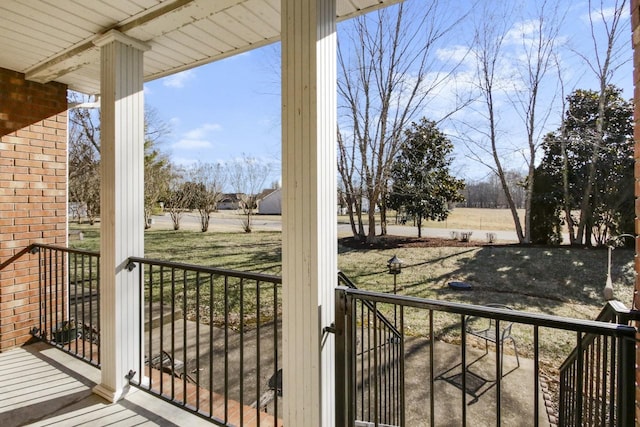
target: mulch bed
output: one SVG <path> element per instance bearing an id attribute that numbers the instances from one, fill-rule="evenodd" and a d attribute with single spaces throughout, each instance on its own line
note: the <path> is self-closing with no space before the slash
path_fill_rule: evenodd
<path id="1" fill-rule="evenodd" d="M 468 247 L 491 246 L 496 245 L 480 241 L 474 241 L 464 242 L 459 240 L 428 237 L 419 238 L 415 237 L 398 236 L 390 235 L 376 237 L 376 241 L 372 243 L 367 243 L 366 240 L 362 240 L 352 237 L 339 238 L 338 242 L 342 246 L 354 249 L 389 249 L 404 248 L 437 247 Z"/>

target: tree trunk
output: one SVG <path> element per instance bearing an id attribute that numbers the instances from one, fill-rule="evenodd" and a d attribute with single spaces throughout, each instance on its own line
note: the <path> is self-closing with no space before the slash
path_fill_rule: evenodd
<path id="1" fill-rule="evenodd" d="M 352 233 L 352 236 L 354 237 L 358 236 L 354 217 L 354 210 L 353 212 L 354 203 L 353 199 L 351 196 L 347 196 L 347 212 L 351 229 Z"/>
<path id="2" fill-rule="evenodd" d="M 563 190 L 564 210 L 566 223 L 568 228 L 570 245 L 576 245 L 575 225 L 571 213 L 571 205 L 569 189 L 569 177 L 568 156 L 566 146 L 567 138 L 565 124 L 564 126 L 564 119 L 561 129 L 561 154 L 563 162 L 562 170 Z"/>
<path id="3" fill-rule="evenodd" d="M 376 229 L 375 208 L 375 204 L 372 206 L 370 203 L 368 214 L 368 233 L 366 239 L 367 243 L 372 243 L 376 242 Z"/>
<path id="4" fill-rule="evenodd" d="M 379 205 L 380 213 L 381 236 L 382 235 L 387 235 L 387 214 L 386 216 L 387 211 L 386 198 L 387 197 L 383 196 Z"/>

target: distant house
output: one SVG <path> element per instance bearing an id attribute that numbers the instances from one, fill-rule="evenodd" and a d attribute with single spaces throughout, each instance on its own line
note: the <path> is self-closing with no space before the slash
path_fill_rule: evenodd
<path id="1" fill-rule="evenodd" d="M 276 190 L 271 190 L 261 199 L 259 199 L 258 206 L 258 213 L 268 215 L 280 215 L 282 212 L 282 189 L 274 189 Z"/>
<path id="2" fill-rule="evenodd" d="M 218 210 L 236 210 L 242 208 L 241 202 L 243 194 L 241 193 L 226 193 L 228 194 L 223 194 L 221 200 L 218 202 L 217 207 Z"/>

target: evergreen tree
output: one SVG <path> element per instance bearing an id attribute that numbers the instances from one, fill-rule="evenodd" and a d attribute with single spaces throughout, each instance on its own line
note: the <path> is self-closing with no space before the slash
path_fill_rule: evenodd
<path id="1" fill-rule="evenodd" d="M 592 163 L 592 145 L 601 140 L 595 130 L 598 119 L 598 93 L 590 90 L 577 90 L 568 96 L 569 107 L 563 122 L 563 132 L 559 131 L 547 135 L 543 144 L 544 156 L 540 166 L 541 171 L 550 177 L 556 186 L 548 191 L 562 192 L 562 176 L 565 172 L 568 177 L 568 189 L 560 199 L 560 203 L 566 203 L 571 210 L 580 214 L 586 225 L 582 236 L 577 236 L 577 242 L 590 245 L 594 239 L 597 245 L 603 245 L 613 235 L 633 231 L 633 218 L 634 214 L 633 199 L 633 108 L 631 102 L 622 99 L 620 88 L 609 86 L 606 93 L 601 144 L 595 163 L 595 174 L 591 191 L 585 205 L 583 199 Z M 571 222 L 575 225 L 579 222 L 578 218 L 573 218 Z"/>
<path id="2" fill-rule="evenodd" d="M 435 122 L 422 118 L 419 123 L 412 123 L 411 128 L 405 131 L 404 138 L 399 153 L 396 157 L 392 166 L 391 175 L 393 182 L 390 192 L 388 205 L 396 210 L 403 209 L 408 214 L 415 218 L 418 229 L 418 237 L 422 237 L 421 231 L 423 219 L 442 221 L 446 219 L 449 213 L 449 203 L 463 201 L 462 191 L 464 187 L 464 182 L 450 175 L 451 153 L 453 149 L 453 144 L 437 127 Z"/>

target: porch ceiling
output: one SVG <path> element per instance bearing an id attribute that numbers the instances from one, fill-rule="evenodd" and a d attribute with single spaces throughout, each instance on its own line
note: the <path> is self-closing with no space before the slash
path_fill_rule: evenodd
<path id="1" fill-rule="evenodd" d="M 0 67 L 24 73 L 28 79 L 43 83 L 53 81 L 67 84 L 70 89 L 89 94 L 98 94 L 100 80 L 99 49 L 93 45 L 93 39 L 111 29 L 116 29 L 129 36 L 148 43 L 152 48 L 145 53 L 144 78 L 148 81 L 279 41 L 280 35 L 280 0 L 5 0 L 0 3 Z M 337 0 L 337 19 L 343 20 L 402 0 Z"/>

